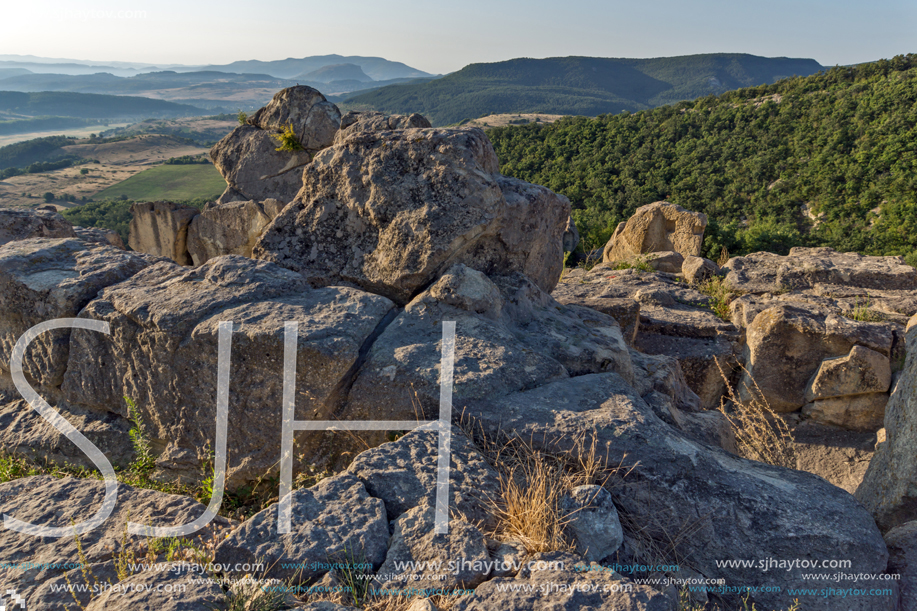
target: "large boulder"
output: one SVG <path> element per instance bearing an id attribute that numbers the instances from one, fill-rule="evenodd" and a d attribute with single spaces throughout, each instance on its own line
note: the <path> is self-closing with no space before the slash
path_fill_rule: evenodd
<path id="1" fill-rule="evenodd" d="M 603 258 L 604 262 L 621 261 L 646 253 L 665 251 L 674 251 L 686 256 L 701 256 L 704 230 L 707 224 L 707 215 L 688 211 L 678 205 L 660 201 L 640 207 L 628 221 L 619 224 L 604 250 Z"/>
<path id="2" fill-rule="evenodd" d="M 910 521 L 894 528 L 885 534 L 885 539 L 889 552 L 888 573 L 899 575 L 900 592 L 901 602 L 900 611 L 917 611 L 917 521 Z"/>
<path id="3" fill-rule="evenodd" d="M 850 560 L 850 573 L 876 574 L 885 571 L 888 555 L 880 533 L 869 513 L 846 492 L 811 474 L 742 459 L 718 449 L 692 441 L 657 418 L 653 409 L 615 373 L 579 376 L 496 399 L 468 403 L 465 416 L 477 419 L 485 434 L 498 438 L 503 431 L 530 442 L 536 450 L 568 454 L 575 459 L 592 450 L 590 438 L 595 440 L 595 453 L 610 466 L 620 468 L 607 486 L 618 510 L 640 527 L 642 532 L 670 544 L 674 533 L 692 532 L 678 540 L 675 552 L 706 578 L 725 580 L 724 585 L 738 588 L 771 585 L 771 591 L 756 590 L 750 597 L 761 608 L 786 608 L 798 597 L 803 609 L 815 611 L 836 610 L 836 600 L 817 595 L 821 588 L 837 586 L 833 579 L 810 578 L 808 568 L 764 572 L 758 564 L 769 560 L 800 558 Z M 845 599 L 845 609 L 893 610 L 895 602 L 878 596 Z M 752 565 L 723 563 L 723 559 L 736 558 L 737 549 Z M 810 588 L 816 595 L 790 594 L 788 588 Z M 729 608 L 738 603 L 734 596 Z"/>
<path id="4" fill-rule="evenodd" d="M 59 213 L 46 210 L 34 210 L 0 209 L 0 246 L 12 241 L 34 238 L 56 238 L 77 237 L 72 224 L 65 220 Z"/>
<path id="5" fill-rule="evenodd" d="M 838 315 L 828 309 L 810 305 L 805 307 L 787 302 L 767 309 L 757 314 L 747 329 L 745 355 L 745 370 L 739 387 L 740 395 L 743 399 L 761 395 L 775 412 L 791 412 L 799 409 L 808 402 L 806 396 L 809 382 L 819 369 L 825 359 L 848 355 L 854 346 L 860 346 L 878 353 L 886 359 L 890 357 L 894 341 L 893 326 L 888 323 L 870 323 L 854 321 Z"/>
<path id="6" fill-rule="evenodd" d="M 284 204 L 277 199 L 262 201 L 237 201 L 209 205 L 198 215 L 193 218 L 188 231 L 187 248 L 194 266 L 198 266 L 215 257 L 230 254 L 251 257 L 253 247 L 265 228 L 281 210 Z"/>
<path id="7" fill-rule="evenodd" d="M 299 272 L 315 284 L 351 283 L 405 305 L 450 266 L 460 262 L 486 273 L 521 271 L 547 292 L 555 286 L 562 272 L 562 237 L 569 213 L 569 201 L 547 189 L 498 174 L 498 162 L 491 143 L 480 129 L 413 129 L 390 131 L 348 131 L 334 146 L 319 153 L 303 172 L 304 188 L 264 232 L 253 255 Z"/>
<path id="8" fill-rule="evenodd" d="M 743 257 L 733 257 L 722 267 L 727 273 L 726 282 L 735 289 L 747 293 L 776 293 L 793 289 L 815 288 L 819 284 L 854 287 L 881 290 L 903 290 L 912 291 L 917 289 L 917 270 L 905 263 L 902 257 L 893 256 L 885 257 L 861 255 L 857 253 L 839 253 L 830 248 L 814 248 L 794 247 L 787 257 L 765 252 L 754 253 Z"/>
<path id="9" fill-rule="evenodd" d="M 134 399 L 159 448 L 165 448 L 157 464 L 169 473 L 197 481 L 206 476 L 201 471 L 208 447 L 213 448 L 215 434 L 218 324 L 221 320 L 234 322 L 230 386 L 228 444 L 229 450 L 228 482 L 234 486 L 276 470 L 280 449 L 285 321 L 298 321 L 296 419 L 326 419 L 333 413 L 360 357 L 365 342 L 386 318 L 393 305 L 386 298 L 343 287 L 311 288 L 300 275 L 269 263 L 233 256 L 213 258 L 199 268 L 190 269 L 164 262 L 149 268 L 118 285 L 107 288 L 79 316 L 109 322 L 112 335 L 79 330 L 71 334 L 69 361 L 62 388 L 71 402 L 125 415 L 124 396 Z M 295 456 L 311 460 L 320 435 L 301 438 Z"/>
<path id="10" fill-rule="evenodd" d="M 369 495 L 361 482 L 353 474 L 345 473 L 323 480 L 311 488 L 290 492 L 290 534 L 278 533 L 278 505 L 272 505 L 246 521 L 221 541 L 215 551 L 214 562 L 231 568 L 229 572 L 241 575 L 247 571 L 236 572 L 234 567 L 247 564 L 264 563 L 266 568 L 263 576 L 295 584 L 307 582 L 328 571 L 327 564 L 366 564 L 376 570 L 385 560 L 390 536 L 384 502 Z"/>
<path id="11" fill-rule="evenodd" d="M 135 251 L 166 257 L 181 265 L 192 265 L 192 260 L 188 250 L 188 229 L 193 218 L 201 212 L 197 208 L 172 202 L 159 201 L 155 202 L 139 202 L 131 205 L 132 219 L 130 225 L 129 246 Z"/>
<path id="12" fill-rule="evenodd" d="M 84 242 L 74 238 L 44 238 L 12 242 L 0 247 L 0 369 L 8 371 L 13 348 L 20 337 L 32 326 L 54 319 L 75 317 L 104 288 L 121 282 L 150 265 L 148 258 L 110 246 Z M 43 333 L 32 342 L 23 359 L 24 371 L 29 378 L 45 386 L 58 386 L 62 381 L 67 362 L 70 331 L 65 329 Z"/>
<path id="13" fill-rule="evenodd" d="M 302 186 L 301 168 L 310 162 L 315 153 L 332 144 L 341 122 L 340 111 L 318 91 L 306 86 L 296 86 L 278 91 L 267 106 L 263 107 L 211 149 L 210 157 L 229 186 L 218 201 L 222 203 L 238 200 L 261 200 L 275 198 L 286 203 L 291 202 Z M 290 125 L 302 149 L 294 151 L 278 151 L 280 146 L 275 136 L 285 130 Z"/>
<path id="14" fill-rule="evenodd" d="M 410 115 L 389 115 L 376 111 L 350 111 L 341 117 L 340 130 L 335 136 L 335 143 L 339 142 L 352 133 L 362 131 L 374 132 L 423 128 L 431 128 L 432 126 L 428 120 L 417 112 Z"/>
<path id="15" fill-rule="evenodd" d="M 118 501 L 110 517 L 98 527 L 80 536 L 79 542 L 72 536 L 49 538 L 23 534 L 4 528 L 0 530 L 0 546 L 4 551 L 4 565 L 0 569 L 0 578 L 6 588 L 14 588 L 28 600 L 27 609 L 39 608 L 38 604 L 32 605 L 31 598 L 45 581 L 59 577 L 82 562 L 99 563 L 114 560 L 122 543 L 133 546 L 146 538 L 125 533 L 126 521 L 155 526 L 173 526 L 191 523 L 205 511 L 204 506 L 190 498 L 148 490 L 136 489 L 124 484 L 118 484 Z M 32 476 L 0 484 L 0 515 L 6 515 L 42 526 L 67 528 L 90 518 L 100 509 L 105 492 L 105 482 L 92 479 L 56 478 L 49 476 Z M 207 528 L 197 533 L 206 539 L 209 534 L 229 527 L 229 521 L 217 515 Z M 29 563 L 32 568 L 15 567 L 17 563 Z"/>
<path id="16" fill-rule="evenodd" d="M 917 518 L 917 472 L 914 467 L 917 450 L 917 326 L 911 326 L 907 333 L 907 358 L 903 373 L 896 385 L 886 406 L 884 422 L 887 440 L 879 445 L 861 484 L 856 493 L 857 499 L 873 513 L 878 524 L 885 531 Z"/>

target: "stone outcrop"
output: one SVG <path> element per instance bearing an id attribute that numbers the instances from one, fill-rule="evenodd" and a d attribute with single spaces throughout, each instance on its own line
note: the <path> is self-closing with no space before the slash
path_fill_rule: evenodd
<path id="1" fill-rule="evenodd" d="M 720 271 L 719 267 L 712 261 L 708 259 L 696 256 L 686 256 L 680 270 L 687 282 L 694 284 L 702 282 L 712 277 L 719 275 Z"/>
<path id="2" fill-rule="evenodd" d="M 914 458 L 917 454 L 917 357 L 917 327 L 912 326 L 907 332 L 907 358 L 903 373 L 894 390 L 885 409 L 884 427 L 886 432 L 886 442 L 879 444 L 862 483 L 856 493 L 857 499 L 873 513 L 878 524 L 885 531 L 917 518 L 917 473 L 914 469 Z"/>
<path id="3" fill-rule="evenodd" d="M 340 123 L 340 130 L 335 136 L 335 143 L 338 143 L 351 134 L 362 131 L 373 132 L 426 128 L 433 127 L 428 120 L 417 112 L 410 115 L 388 115 L 375 111 L 351 111 L 342 116 Z"/>
<path id="4" fill-rule="evenodd" d="M 638 208 L 629 220 L 619 224 L 604 250 L 603 261 L 610 262 L 626 260 L 633 256 L 660 251 L 675 251 L 684 256 L 700 256 L 707 219 L 706 215 L 688 211 L 680 206 L 666 202 L 656 202 Z"/>
<path id="5" fill-rule="evenodd" d="M 291 202 L 302 186 L 302 167 L 310 162 L 315 153 L 331 145 L 341 122 L 340 111 L 319 92 L 307 86 L 298 86 L 280 90 L 269 104 L 259 110 L 212 148 L 209 155 L 229 186 L 218 201 L 224 203 L 239 200 L 263 200 L 273 198 L 286 203 Z M 294 151 L 278 151 L 280 144 L 275 137 L 289 126 L 303 149 Z"/>
<path id="6" fill-rule="evenodd" d="M 623 532 L 611 494 L 600 485 L 583 485 L 575 488 L 565 495 L 560 506 L 564 516 L 569 516 L 569 528 L 576 543 L 576 549 L 588 561 L 598 562 L 613 555 L 620 547 L 623 542 Z"/>
<path id="7" fill-rule="evenodd" d="M 73 226 L 58 213 L 45 210 L 30 210 L 0 209 L 0 246 L 12 241 L 34 238 L 56 238 L 77 237 Z"/>
<path id="8" fill-rule="evenodd" d="M 125 250 L 125 245 L 120 235 L 116 231 L 108 229 L 94 227 L 86 228 L 74 225 L 73 229 L 77 237 L 83 241 L 113 246 Z"/>
<path id="9" fill-rule="evenodd" d="M 130 224 L 129 245 L 133 250 L 168 258 L 181 265 L 192 265 L 192 260 L 188 250 L 188 230 L 193 218 L 199 214 L 200 210 L 186 205 L 160 201 L 154 202 L 133 203 L 131 207 L 132 219 Z"/>
<path id="10" fill-rule="evenodd" d="M 492 145 L 480 129 L 429 129 L 371 132 L 350 130 L 332 147 L 321 152 L 304 170 L 302 192 L 269 226 L 254 249 L 254 256 L 299 272 L 315 284 L 350 283 L 405 305 L 454 263 L 464 263 L 485 273 L 522 271 L 544 290 L 551 291 L 560 276 L 562 263 L 562 236 L 570 211 L 568 200 L 542 187 L 498 175 L 498 163 Z"/>
<path id="11" fill-rule="evenodd" d="M 188 229 L 187 249 L 194 266 L 198 266 L 215 257 L 230 254 L 251 257 L 253 247 L 267 226 L 280 212 L 285 204 L 275 199 L 270 199 L 263 202 L 251 201 L 237 201 L 209 205 L 198 215 L 193 218 Z"/>
<path id="12" fill-rule="evenodd" d="M 563 235 L 563 248 L 564 252 L 573 253 L 580 242 L 580 235 L 573 218 L 571 216 L 568 220 L 566 228 Z"/>
<path id="13" fill-rule="evenodd" d="M 157 464 L 172 475 L 199 482 L 205 447 L 213 447 L 216 411 L 217 345 L 219 321 L 234 322 L 230 397 L 228 481 L 235 486 L 272 470 L 279 459 L 285 321 L 298 321 L 297 419 L 331 417 L 364 344 L 393 307 L 389 299 L 342 286 L 313 289 L 299 275 L 270 263 L 226 255 L 193 269 L 162 262 L 101 293 L 79 316 L 109 322 L 112 336 L 77 329 L 71 334 L 69 359 L 62 389 L 71 402 L 126 416 L 123 396 L 134 398 L 153 437 L 166 447 Z M 315 437 L 298 451 L 314 458 Z"/>
<path id="14" fill-rule="evenodd" d="M 910 521 L 894 528 L 885 534 L 885 539 L 889 552 L 888 573 L 900 575 L 900 606 L 897 608 L 901 611 L 917 611 L 917 521 Z"/>

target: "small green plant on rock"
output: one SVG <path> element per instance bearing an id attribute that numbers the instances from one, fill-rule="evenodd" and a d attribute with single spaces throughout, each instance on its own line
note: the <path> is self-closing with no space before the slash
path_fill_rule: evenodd
<path id="1" fill-rule="evenodd" d="M 129 469 L 142 477 L 149 475 L 155 469 L 155 459 L 152 453 L 147 431 L 139 409 L 135 402 L 130 397 L 124 397 L 126 403 L 128 408 L 129 419 L 133 422 L 134 426 L 130 429 L 129 434 L 135 453 L 135 458 Z"/>
<path id="2" fill-rule="evenodd" d="M 246 124 L 247 120 L 247 115 L 244 111 L 240 110 L 237 116 L 238 124 L 242 125 Z"/>
<path id="3" fill-rule="evenodd" d="M 843 316 L 849 319 L 860 322 L 882 322 L 886 318 L 880 313 L 870 309 L 870 302 L 868 294 L 862 303 L 856 298 L 853 309 L 842 312 Z"/>
<path id="4" fill-rule="evenodd" d="M 697 290 L 710 298 L 710 309 L 720 318 L 727 321 L 731 319 L 730 305 L 733 300 L 739 294 L 726 283 L 724 276 L 713 276 L 697 285 Z"/>
<path id="5" fill-rule="evenodd" d="M 279 134 L 272 134 L 272 137 L 277 140 L 280 146 L 274 150 L 278 151 L 296 152 L 294 151 L 305 150 L 298 138 L 293 127 L 292 121 L 285 126 Z"/>
<path id="6" fill-rule="evenodd" d="M 645 257 L 638 256 L 633 258 L 617 262 L 614 267 L 615 270 L 619 270 L 634 269 L 643 272 L 651 272 L 655 271 L 653 267 L 648 262 Z"/>

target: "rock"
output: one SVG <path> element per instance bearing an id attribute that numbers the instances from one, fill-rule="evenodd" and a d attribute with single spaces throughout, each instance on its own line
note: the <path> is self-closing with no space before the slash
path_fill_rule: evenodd
<path id="1" fill-rule="evenodd" d="M 577 550 L 586 560 L 599 562 L 615 553 L 623 542 L 623 532 L 613 500 L 609 492 L 599 485 L 583 485 L 575 488 L 564 496 L 561 501 L 561 510 L 569 521 L 565 527 L 573 533 Z"/>
<path id="2" fill-rule="evenodd" d="M 388 115 L 375 111 L 362 112 L 358 111 L 350 111 L 341 117 L 340 130 L 335 137 L 336 144 L 351 134 L 358 132 L 375 132 L 410 129 L 431 128 L 432 126 L 428 120 L 417 112 L 410 115 Z"/>
<path id="3" fill-rule="evenodd" d="M 917 351 L 909 349 L 904 370 L 885 408 L 884 426 L 886 433 L 886 441 L 877 445 L 875 454 L 856 494 L 857 499 L 872 512 L 881 529 L 886 531 L 917 518 L 917 476 L 913 470 L 914 458 L 917 453 L 917 408 L 915 404 L 917 377 Z M 917 330 L 913 326 L 907 333 L 908 348 L 913 348 Z"/>
<path id="4" fill-rule="evenodd" d="M 271 215 L 262 203 L 254 201 L 236 201 L 209 206 L 192 220 L 188 232 L 187 247 L 194 266 L 198 266 L 215 257 L 230 254 L 251 257 L 253 248 L 264 229 L 276 215 L 276 206 L 270 207 L 275 214 Z"/>
<path id="5" fill-rule="evenodd" d="M 85 242 L 95 243 L 113 246 L 122 250 L 126 249 L 124 242 L 118 233 L 113 230 L 95 227 L 86 228 L 75 226 L 73 228 L 77 238 Z"/>
<path id="6" fill-rule="evenodd" d="M 651 355 L 632 349 L 630 353 L 635 374 L 634 379 L 634 389 L 642 397 L 655 393 L 657 397 L 664 397 L 673 407 L 683 411 L 696 412 L 702 409 L 699 398 L 688 385 L 682 370 L 676 358 L 665 355 Z"/>
<path id="7" fill-rule="evenodd" d="M 806 399 L 810 401 L 868 393 L 887 393 L 891 382 L 891 369 L 888 357 L 873 350 L 860 346 L 853 346 L 848 356 L 825 359 L 822 363 L 806 389 Z"/>
<path id="8" fill-rule="evenodd" d="M 422 504 L 435 507 L 439 432 L 414 430 L 395 441 L 361 452 L 347 469 L 362 481 L 371 495 L 384 501 L 389 520 L 394 520 L 409 510 Z M 449 482 L 450 508 L 464 515 L 471 523 L 483 525 L 491 531 L 496 525 L 492 512 L 501 492 L 498 474 L 459 429 L 453 427 L 451 441 Z"/>
<path id="9" fill-rule="evenodd" d="M 77 237 L 72 225 L 56 212 L 41 210 L 30 210 L 0 209 L 0 247 L 10 242 L 34 238 L 58 238 Z"/>
<path id="10" fill-rule="evenodd" d="M 7 588 L 13 588 L 28 599 L 46 581 L 59 577 L 80 562 L 98 563 L 113 560 L 125 536 L 125 523 L 129 521 L 156 526 L 170 526 L 190 523 L 204 512 L 205 507 L 190 498 L 133 488 L 124 484 L 118 484 L 118 501 L 111 516 L 97 528 L 81 535 L 82 556 L 73 537 L 45 538 L 22 534 L 6 529 L 0 530 L 0 546 L 4 551 L 4 562 L 14 564 L 27 562 L 39 566 L 47 563 L 59 568 L 31 569 L 0 568 L 0 578 Z M 92 517 L 101 505 L 105 492 L 105 482 L 92 479 L 56 478 L 49 476 L 32 476 L 0 484 L 0 515 L 9 515 L 20 520 L 51 527 L 69 527 L 73 522 L 80 523 Z M 212 533 L 229 527 L 228 521 L 217 515 L 208 527 L 196 534 L 206 538 Z M 126 540 L 132 546 L 145 537 L 128 535 Z"/>
<path id="11" fill-rule="evenodd" d="M 572 253 L 578 245 L 580 241 L 580 236 L 576 226 L 575 222 L 571 216 L 568 220 L 563 236 L 563 251 L 565 252 Z"/>
<path id="12" fill-rule="evenodd" d="M 110 587 L 119 582 L 116 563 L 112 561 L 88 564 L 85 568 L 74 568 L 42 582 L 28 599 L 26 608 L 32 611 L 70 611 L 75 605 L 79 608 L 85 608 L 89 603 L 100 592 L 92 592 L 87 586 L 95 586 L 97 582 L 100 588 Z"/>
<path id="13" fill-rule="evenodd" d="M 836 486 L 854 494 L 861 482 L 874 452 L 876 435 L 870 432 L 851 431 L 817 423 L 811 420 L 805 420 L 792 430 L 795 441 L 794 450 L 797 461 L 797 469 L 818 475 Z"/>
<path id="14" fill-rule="evenodd" d="M 523 565 L 523 561 L 529 555 L 523 543 L 516 540 L 505 542 L 492 541 L 493 545 L 488 546 L 491 551 L 491 557 L 494 563 L 491 573 L 492 577 L 500 577 L 515 576 Z"/>
<path id="15" fill-rule="evenodd" d="M 848 355 L 854 345 L 866 347 L 883 355 L 891 354 L 893 338 L 891 327 L 886 323 L 862 323 L 843 318 L 823 308 L 810 307 L 806 308 L 787 304 L 769 308 L 758 314 L 748 328 L 745 360 L 747 372 L 743 373 L 739 388 L 740 397 L 744 400 L 760 392 L 775 412 L 793 412 L 806 404 L 806 390 L 809 381 L 826 358 Z"/>
<path id="16" fill-rule="evenodd" d="M 406 611 L 440 611 L 429 599 L 417 599 L 407 607 Z"/>
<path id="17" fill-rule="evenodd" d="M 706 215 L 688 211 L 680 206 L 666 202 L 657 202 L 638 208 L 628 222 L 619 224 L 604 250 L 603 261 L 608 262 L 625 260 L 632 256 L 647 253 L 663 251 L 675 251 L 685 256 L 700 256 L 707 219 Z"/>
<path id="18" fill-rule="evenodd" d="M 551 294 L 558 302 L 564 305 L 577 305 L 591 308 L 610 316 L 618 322 L 625 340 L 629 345 L 633 345 L 636 339 L 639 326 L 640 303 L 630 298 L 613 297 L 602 294 L 600 287 L 574 281 L 568 282 L 561 281 Z"/>
<path id="19" fill-rule="evenodd" d="M 118 285 L 107 288 L 79 316 L 110 322 L 112 336 L 79 329 L 71 334 L 70 357 L 62 389 L 69 401 L 126 416 L 123 396 L 134 398 L 153 438 L 166 447 L 157 463 L 170 476 L 197 482 L 203 477 L 200 464 L 207 459 L 205 447 L 213 448 L 215 432 L 218 324 L 221 320 L 234 322 L 230 384 L 227 480 L 231 488 L 276 470 L 280 451 L 285 321 L 298 321 L 296 419 L 328 419 L 337 407 L 367 341 L 394 307 L 388 299 L 345 287 L 311 288 L 299 275 L 269 263 L 235 256 L 222 256 L 193 269 L 161 262 Z M 297 438 L 296 463 L 318 460 L 323 434 L 301 435 Z"/>
<path id="20" fill-rule="evenodd" d="M 641 256 L 641 260 L 657 271 L 676 274 L 681 272 L 683 264 L 684 258 L 680 253 L 672 251 L 663 251 L 661 252 L 651 252 Z"/>
<path id="21" fill-rule="evenodd" d="M 474 596 L 461 597 L 453 607 L 452 611 L 490 611 L 496 609 L 504 611 L 539 611 L 548 609 L 562 611 L 596 611 L 608 609 L 618 609 L 632 611 L 676 611 L 678 607 L 677 597 L 661 593 L 647 586 L 626 583 L 620 576 L 596 565 L 588 565 L 570 554 L 554 552 L 535 555 L 531 560 L 533 569 L 526 568 L 515 578 L 494 578 L 478 587 Z"/>
<path id="22" fill-rule="evenodd" d="M 13 348 L 20 337 L 34 325 L 58 318 L 74 318 L 103 288 L 119 283 L 150 265 L 145 258 L 111 246 L 89 243 L 73 238 L 43 238 L 11 242 L 0 248 L 0 368 L 8 372 Z M 70 331 L 63 329 L 43 333 L 36 338 L 25 353 L 23 367 L 27 377 L 50 388 L 61 384 L 67 362 Z"/>
<path id="23" fill-rule="evenodd" d="M 382 500 L 370 497 L 362 483 L 353 474 L 343 473 L 323 480 L 311 488 L 294 490 L 291 494 L 291 534 L 278 534 L 278 505 L 273 505 L 261 511 L 237 528 L 216 547 L 214 562 L 224 565 L 234 566 L 238 563 L 264 563 L 266 567 L 264 577 L 281 580 L 291 584 L 305 583 L 328 571 L 320 565 L 328 563 L 366 563 L 377 569 L 386 558 L 389 535 L 385 506 Z M 302 568 L 284 567 L 288 563 L 295 563 Z"/>
<path id="24" fill-rule="evenodd" d="M 438 414 L 440 390 L 439 368 L 442 321 L 456 321 L 456 341 L 453 400 L 457 407 L 467 400 L 501 396 L 571 375 L 594 371 L 619 371 L 628 381 L 635 379 L 629 353 L 614 319 L 593 310 L 560 305 L 521 274 L 492 278 L 462 265 L 453 267 L 434 284 L 405 307 L 373 344 L 349 394 L 346 408 L 336 416 L 343 420 L 436 418 Z"/>
<path id="25" fill-rule="evenodd" d="M 544 188 L 498 174 L 498 162 L 490 142 L 479 128 L 465 129 L 435 129 L 348 133 L 334 146 L 321 152 L 303 173 L 304 186 L 294 203 L 286 207 L 265 231 L 254 250 L 254 256 L 297 271 L 316 284 L 351 283 L 405 305 L 454 263 L 464 263 L 485 273 L 521 271 L 547 292 L 554 288 L 562 272 L 562 236 L 569 213 L 569 200 Z"/>
<path id="26" fill-rule="evenodd" d="M 681 272 L 687 282 L 694 284 L 702 282 L 712 277 L 719 275 L 720 271 L 718 266 L 711 260 L 697 256 L 686 256 L 682 265 Z"/>
<path id="27" fill-rule="evenodd" d="M 693 535 L 682 540 L 678 549 L 682 557 L 691 559 L 692 567 L 709 578 L 724 579 L 727 586 L 781 586 L 781 592 L 757 592 L 751 596 L 760 608 L 781 608 L 792 604 L 787 588 L 819 588 L 837 585 L 835 581 L 803 578 L 810 571 L 800 568 L 777 573 L 751 568 L 717 566 L 740 549 L 747 559 L 797 558 L 804 540 L 806 557 L 851 560 L 848 572 L 876 574 L 886 570 L 887 552 L 871 516 L 847 493 L 810 474 L 749 461 L 691 441 L 657 418 L 652 409 L 615 373 L 580 376 L 492 400 L 469 402 L 465 414 L 478 418 L 485 434 L 492 435 L 501 430 L 530 441 L 538 449 L 570 453 L 574 458 L 585 449 L 574 441 L 585 431 L 593 431 L 598 453 L 609 465 L 633 467 L 626 479 L 607 483 L 619 512 L 662 538 L 684 527 L 683 516 L 695 516 L 691 521 Z M 835 601 L 815 596 L 799 596 L 801 607 L 817 611 L 835 609 Z M 851 609 L 885 609 L 889 606 L 874 596 L 846 600 Z M 483 592 L 479 590 L 474 600 L 481 601 Z"/>
<path id="28" fill-rule="evenodd" d="M 889 395 L 885 393 L 869 393 L 865 394 L 854 395 L 817 400 L 804 406 L 802 411 L 804 415 L 820 423 L 833 425 L 852 430 L 869 431 L 875 431 L 882 428 L 886 406 L 889 400 Z"/>
<path id="29" fill-rule="evenodd" d="M 427 587 L 425 583 L 435 583 L 437 588 L 464 589 L 474 588 L 488 577 L 492 564 L 483 534 L 477 528 L 465 521 L 454 517 L 450 519 L 448 534 L 436 534 L 434 527 L 435 509 L 423 504 L 410 510 L 395 520 L 389 550 L 384 562 L 377 572 L 376 581 L 384 588 Z M 400 567 L 409 566 L 407 571 Z M 415 581 L 423 581 L 419 585 Z"/>
<path id="30" fill-rule="evenodd" d="M 317 602 L 306 603 L 305 605 L 299 606 L 291 611 L 360 611 L 357 607 L 346 606 L 328 601 L 315 601 Z"/>
<path id="31" fill-rule="evenodd" d="M 25 401 L 21 399 L 0 406 L 0 446 L 5 452 L 28 457 L 40 464 L 46 462 L 62 466 L 67 465 L 82 467 L 94 470 L 95 466 L 85 454 L 74 444 L 46 421 Z M 129 436 L 130 424 L 128 420 L 112 413 L 101 414 L 71 406 L 62 400 L 58 401 L 49 401 L 62 416 L 106 455 L 114 466 L 125 468 L 132 462 L 135 453 Z"/>
<path id="32" fill-rule="evenodd" d="M 885 539 L 889 552 L 888 573 L 900 575 L 899 585 L 901 606 L 897 608 L 901 611 L 917 611 L 917 522 L 911 521 L 894 528 L 885 534 Z"/>
<path id="33" fill-rule="evenodd" d="M 132 218 L 130 226 L 129 245 L 135 251 L 166 257 L 181 265 L 192 265 L 192 260 L 188 251 L 187 239 L 188 229 L 192 219 L 200 213 L 198 209 L 185 205 L 159 201 L 155 202 L 134 203 L 131 207 Z"/>
<path id="34" fill-rule="evenodd" d="M 161 567 L 162 570 L 152 570 L 132 575 L 92 600 L 86 607 L 86 611 L 217 611 L 229 608 L 222 590 L 216 582 L 191 569 L 190 564 L 177 562 Z"/>
<path id="35" fill-rule="evenodd" d="M 340 111 L 319 92 L 307 86 L 297 86 L 284 89 L 275 94 L 270 103 L 251 116 L 245 125 L 239 126 L 212 148 L 210 154 L 214 164 L 228 184 L 227 189 L 218 201 L 222 203 L 238 200 L 262 200 L 274 198 L 287 203 L 292 201 L 302 186 L 302 176 L 299 169 L 310 162 L 315 153 L 331 145 L 341 122 Z M 278 151 L 279 143 L 273 136 L 283 131 L 290 125 L 303 149 L 296 151 Z"/>
<path id="36" fill-rule="evenodd" d="M 232 583 L 229 594 L 234 601 L 235 607 L 241 611 L 260 611 L 266 609 L 291 608 L 298 604 L 298 600 L 293 596 L 292 589 L 280 579 L 255 579 L 246 577 Z"/>
<path id="37" fill-rule="evenodd" d="M 912 291 L 917 289 L 917 270 L 905 263 L 903 257 L 887 257 L 865 256 L 856 253 L 839 253 L 830 248 L 805 248 L 793 247 L 787 257 L 769 253 L 755 253 L 742 257 L 733 257 L 724 266 L 727 284 L 740 292 L 753 293 L 776 293 L 790 289 L 812 288 L 818 283 L 871 289 Z"/>

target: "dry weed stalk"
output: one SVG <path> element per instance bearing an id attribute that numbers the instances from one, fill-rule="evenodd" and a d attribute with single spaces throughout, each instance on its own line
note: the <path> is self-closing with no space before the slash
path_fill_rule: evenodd
<path id="1" fill-rule="evenodd" d="M 741 400 L 724 372 L 719 360 L 715 358 L 715 362 L 726 385 L 728 400 L 732 405 L 732 410 L 726 410 L 727 398 L 722 398 L 719 410 L 726 418 L 735 432 L 737 449 L 742 456 L 749 459 L 773 465 L 796 469 L 795 439 L 787 424 L 770 407 L 766 399 L 749 371 L 744 366 L 739 365 L 752 384 L 745 384 L 745 389 L 751 398 L 746 401 Z"/>

